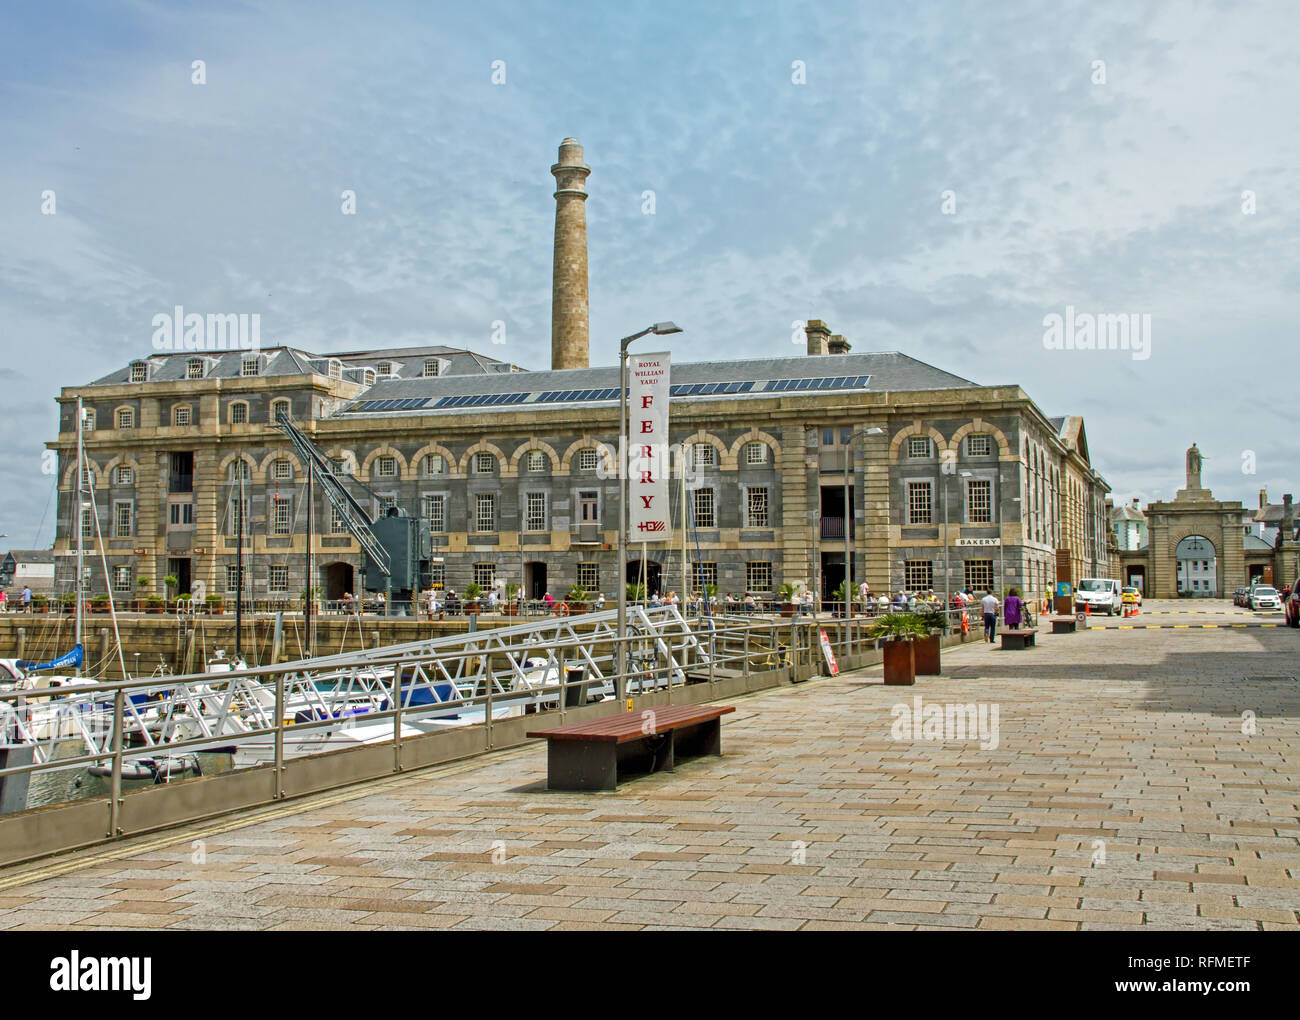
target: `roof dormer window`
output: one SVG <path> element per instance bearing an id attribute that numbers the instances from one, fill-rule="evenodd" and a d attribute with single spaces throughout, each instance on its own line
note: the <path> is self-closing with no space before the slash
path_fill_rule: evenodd
<path id="1" fill-rule="evenodd" d="M 188 359 L 186 367 L 186 379 L 190 380 L 197 379 L 202 379 L 204 376 L 204 359 L 197 357 Z"/>
<path id="2" fill-rule="evenodd" d="M 369 386 L 373 385 L 376 380 L 376 373 L 375 369 L 369 368 L 365 368 L 362 370 L 363 384 Z"/>
<path id="3" fill-rule="evenodd" d="M 145 382 L 148 378 L 148 363 L 140 361 L 131 363 L 130 368 L 130 380 L 132 383 Z"/>
<path id="4" fill-rule="evenodd" d="M 388 361 L 380 361 L 376 367 L 376 373 L 379 378 L 392 378 L 394 375 L 394 366 L 392 362 Z"/>
<path id="5" fill-rule="evenodd" d="M 435 358 L 425 359 L 423 370 L 423 377 L 437 377 L 439 374 L 439 361 Z"/>
<path id="6" fill-rule="evenodd" d="M 252 356 L 250 357 L 243 357 L 241 361 L 241 376 L 244 377 L 260 376 L 261 360 L 259 356 Z"/>
<path id="7" fill-rule="evenodd" d="M 332 358 L 328 360 L 328 376 L 332 379 L 342 379 L 342 363 L 340 359 Z"/>

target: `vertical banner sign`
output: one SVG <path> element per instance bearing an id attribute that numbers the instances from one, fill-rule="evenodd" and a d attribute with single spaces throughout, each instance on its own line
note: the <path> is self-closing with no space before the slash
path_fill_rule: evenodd
<path id="1" fill-rule="evenodd" d="M 670 357 L 668 352 L 632 355 L 629 359 L 629 411 L 627 465 L 629 476 L 629 523 L 628 542 L 660 542 L 672 539 L 672 531 L 668 498 Z"/>

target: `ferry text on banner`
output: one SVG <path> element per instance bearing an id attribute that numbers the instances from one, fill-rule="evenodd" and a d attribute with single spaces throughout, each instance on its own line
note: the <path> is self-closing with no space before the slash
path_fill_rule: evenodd
<path id="1" fill-rule="evenodd" d="M 631 543 L 671 541 L 672 529 L 668 498 L 669 460 L 669 413 L 670 357 L 668 352 L 632 355 L 629 359 L 629 440 L 628 461 L 629 483 L 629 529 L 627 540 Z"/>

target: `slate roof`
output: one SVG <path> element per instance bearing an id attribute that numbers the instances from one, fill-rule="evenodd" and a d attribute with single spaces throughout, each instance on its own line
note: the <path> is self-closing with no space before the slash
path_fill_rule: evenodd
<path id="1" fill-rule="evenodd" d="M 674 399 L 749 399 L 831 391 L 915 391 L 978 387 L 975 383 L 898 352 L 672 363 L 670 380 L 674 389 L 699 386 L 710 392 L 674 395 Z M 471 406 L 476 411 L 509 410 L 531 405 L 606 406 L 618 401 L 619 367 L 609 367 L 483 375 L 448 375 L 426 378 L 380 380 L 338 414 L 387 416 L 406 412 L 422 414 L 459 411 L 467 405 L 458 399 L 456 408 L 438 404 L 457 398 L 481 399 Z"/>
<path id="2" fill-rule="evenodd" d="M 259 352 L 265 359 L 258 373 L 259 377 L 311 374 L 315 372 L 327 376 L 329 360 L 334 359 L 342 363 L 343 378 L 362 383 L 364 368 L 373 368 L 381 361 L 392 362 L 398 377 L 420 375 L 426 359 L 436 357 L 440 360 L 440 372 L 449 375 L 501 373 L 515 373 L 523 371 L 516 366 L 468 350 L 437 345 L 432 346 L 318 354 L 292 347 L 264 347 Z M 243 357 L 254 352 L 236 351 L 176 351 L 158 353 L 132 362 L 89 384 L 91 386 L 124 384 L 131 382 L 131 365 L 141 361 L 150 364 L 148 381 L 180 381 L 186 378 L 189 359 L 196 357 L 204 358 L 204 378 L 241 378 Z"/>
<path id="3" fill-rule="evenodd" d="M 16 563 L 40 564 L 41 563 L 50 564 L 54 563 L 53 551 L 49 549 L 43 550 L 19 550 L 15 549 L 9 551 L 5 556 L 12 556 Z"/>

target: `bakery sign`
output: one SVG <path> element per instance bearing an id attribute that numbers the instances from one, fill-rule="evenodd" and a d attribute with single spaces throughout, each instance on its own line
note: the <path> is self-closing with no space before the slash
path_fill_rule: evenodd
<path id="1" fill-rule="evenodd" d="M 1000 538 L 960 538 L 956 540 L 955 545 L 960 546 L 1000 546 Z"/>
<path id="2" fill-rule="evenodd" d="M 627 457 L 629 505 L 628 543 L 671 541 L 672 533 L 668 496 L 670 354 L 664 352 L 634 355 L 629 358 L 628 434 L 629 442 Z"/>

